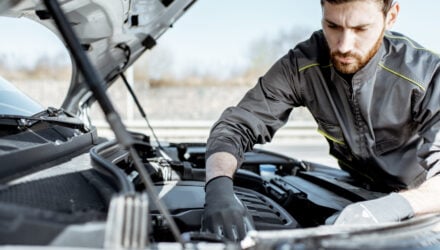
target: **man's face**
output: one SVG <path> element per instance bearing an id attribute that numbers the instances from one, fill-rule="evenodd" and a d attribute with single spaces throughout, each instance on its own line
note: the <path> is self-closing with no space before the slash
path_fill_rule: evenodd
<path id="1" fill-rule="evenodd" d="M 385 19 L 381 10 L 380 4 L 375 1 L 369 0 L 362 0 L 339 4 L 330 4 L 325 1 L 322 8 L 323 12 L 323 16 L 322 25 L 325 36 L 330 49 L 332 63 L 339 72 L 346 74 L 353 74 L 363 67 L 374 55 L 380 47 L 385 29 Z"/>

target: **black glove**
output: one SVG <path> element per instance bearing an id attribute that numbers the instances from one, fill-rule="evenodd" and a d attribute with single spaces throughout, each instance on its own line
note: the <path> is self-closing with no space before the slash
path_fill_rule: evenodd
<path id="1" fill-rule="evenodd" d="M 396 222 L 413 217 L 414 213 L 412 207 L 406 199 L 397 193 L 392 193 L 381 198 L 355 203 L 344 208 L 336 220 L 334 224 L 337 225 L 370 224 L 376 224 L 386 222 Z"/>
<path id="2" fill-rule="evenodd" d="M 233 183 L 231 178 L 225 176 L 221 176 L 213 179 L 208 182 L 205 187 L 205 207 L 202 219 L 202 231 L 208 231 L 233 241 L 237 241 L 243 239 L 247 232 L 254 228 L 253 221 L 246 208 L 236 196 L 233 191 Z"/>

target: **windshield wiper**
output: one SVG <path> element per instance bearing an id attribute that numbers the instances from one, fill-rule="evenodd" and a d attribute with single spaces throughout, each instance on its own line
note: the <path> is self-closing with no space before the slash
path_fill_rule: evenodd
<path id="1" fill-rule="evenodd" d="M 0 125 L 12 126 L 16 126 L 20 129 L 30 128 L 36 124 L 43 122 L 59 125 L 66 127 L 77 129 L 88 130 L 84 124 L 82 120 L 70 114 L 62 109 L 58 109 L 50 107 L 43 111 L 37 113 L 31 116 L 9 115 L 0 115 Z"/>

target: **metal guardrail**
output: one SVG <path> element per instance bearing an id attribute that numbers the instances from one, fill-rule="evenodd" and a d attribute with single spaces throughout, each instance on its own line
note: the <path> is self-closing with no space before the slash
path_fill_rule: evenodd
<path id="1" fill-rule="evenodd" d="M 214 123 L 214 121 L 200 121 L 180 120 L 176 121 L 172 120 L 166 121 L 152 121 L 150 122 L 156 134 L 161 141 L 180 142 L 206 142 L 211 127 Z M 298 142 L 305 143 L 310 142 L 312 143 L 317 141 L 322 142 L 323 138 L 317 131 L 317 125 L 313 122 L 307 122 L 297 121 L 288 123 L 276 133 L 273 143 L 287 143 Z M 130 131 L 144 133 L 151 136 L 151 132 L 147 126 L 145 121 L 141 120 L 131 120 L 129 121 L 124 121 L 124 123 Z M 114 136 L 108 125 L 104 120 L 92 122 L 97 127 L 99 136 L 110 138 Z"/>

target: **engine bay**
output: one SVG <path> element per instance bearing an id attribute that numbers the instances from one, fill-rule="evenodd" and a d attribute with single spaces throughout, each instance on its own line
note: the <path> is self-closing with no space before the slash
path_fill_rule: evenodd
<path id="1" fill-rule="evenodd" d="M 236 196 L 241 200 L 253 218 L 256 230 L 276 230 L 314 227 L 326 224 L 326 220 L 352 202 L 379 197 L 384 194 L 371 191 L 355 185 L 348 174 L 336 169 L 314 163 L 301 161 L 268 151 L 258 149 L 251 152 L 246 153 L 244 163 L 234 176 L 234 188 Z M 205 196 L 204 186 L 205 182 L 205 145 L 201 143 L 185 143 L 161 145 L 157 147 L 152 147 L 146 136 L 138 135 L 143 141 L 136 144 L 137 151 L 154 184 L 158 196 L 168 209 L 180 232 L 190 234 L 200 239 L 207 239 L 212 236 L 200 232 Z M 98 151 L 97 157 L 103 157 L 115 165 L 129 177 L 137 192 L 144 192 L 145 188 L 128 154 L 113 142 L 109 142 Z M 149 210 L 151 216 L 152 238 L 156 241 L 172 241 L 173 237 L 169 225 L 156 207 L 152 205 Z"/>
<path id="2" fill-rule="evenodd" d="M 215 246 L 222 250 L 229 242 L 221 237 L 201 230 L 201 220 L 204 209 L 205 193 L 204 144 L 184 143 L 153 146 L 146 135 L 134 133 L 136 151 L 153 184 L 154 193 L 168 211 L 169 217 L 159 207 L 140 176 L 128 151 L 115 141 L 105 141 L 92 148 L 89 153 L 79 153 L 68 161 L 11 182 L 0 190 L 0 224 L 0 243 L 10 245 L 16 244 L 106 248 L 114 243 L 124 245 L 130 237 L 135 244 L 145 240 L 146 244 L 154 244 L 160 249 L 168 249 L 178 242 L 175 229 L 184 244 L 221 244 L 200 247 L 196 249 L 211 249 Z M 380 246 L 389 246 L 390 242 L 399 247 L 419 245 L 421 237 L 427 241 L 437 242 L 438 234 L 430 229 L 439 223 L 440 217 L 429 217 L 381 228 L 335 228 L 330 225 L 332 216 L 350 203 L 379 197 L 384 194 L 369 190 L 353 180 L 349 175 L 338 169 L 298 160 L 268 151 L 256 150 L 246 153 L 245 161 L 234 177 L 234 192 L 245 206 L 254 221 L 255 229 L 253 236 L 256 241 L 254 250 L 272 248 L 282 243 L 291 246 L 307 244 L 310 250 L 324 245 L 339 246 L 347 243 L 347 235 L 358 237 L 354 244 L 371 245 L 372 232 L 381 232 Z M 233 249 L 241 249 L 246 247 L 234 245 Z"/>

